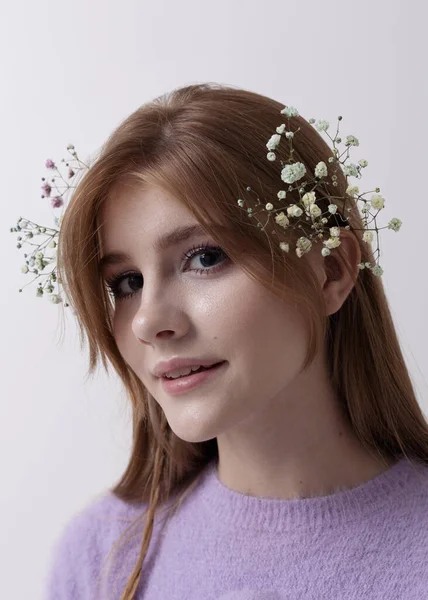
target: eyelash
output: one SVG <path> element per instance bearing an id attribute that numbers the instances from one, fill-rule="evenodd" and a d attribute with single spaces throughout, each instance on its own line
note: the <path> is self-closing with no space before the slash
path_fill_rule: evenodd
<path id="1" fill-rule="evenodd" d="M 141 277 L 139 274 L 130 272 L 125 273 L 113 276 L 106 280 L 106 284 L 110 294 L 114 297 L 116 301 L 132 297 L 138 290 L 135 291 L 128 294 L 124 294 L 118 290 L 122 281 L 127 278 L 132 276 Z M 228 257 L 220 247 L 207 244 L 200 246 L 193 246 L 183 255 L 182 260 L 187 259 L 186 263 L 199 254 L 208 253 L 217 253 L 224 256 L 227 260 Z M 204 274 L 208 275 L 217 270 L 223 268 L 223 260 L 221 264 L 210 268 L 211 267 L 197 269 L 193 269 L 193 271 L 199 274 Z"/>

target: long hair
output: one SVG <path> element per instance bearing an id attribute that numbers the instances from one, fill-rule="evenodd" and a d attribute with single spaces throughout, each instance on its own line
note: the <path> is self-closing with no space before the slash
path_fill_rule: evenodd
<path id="1" fill-rule="evenodd" d="M 351 291 L 340 310 L 326 318 L 322 311 L 323 299 L 308 262 L 291 251 L 285 254 L 279 247 L 279 240 L 293 241 L 298 232 L 272 224 L 262 230 L 236 202 L 243 197 L 250 206 L 257 196 L 265 203 L 276 196 L 279 186 L 278 163 L 266 160 L 266 142 L 282 120 L 280 112 L 284 105 L 257 93 L 211 83 L 179 88 L 140 107 L 121 123 L 106 141 L 97 158 L 78 185 L 63 217 L 58 248 L 58 270 L 60 279 L 78 321 L 81 344 L 87 341 L 89 346 L 89 376 L 93 373 L 100 359 L 108 374 L 109 363 L 122 381 L 132 407 L 133 443 L 129 463 L 121 478 L 109 491 L 128 504 L 144 503 L 145 509 L 137 519 L 146 521 L 138 557 L 120 600 L 132 600 L 135 596 L 152 535 L 155 515 L 164 507 L 170 507 L 169 516 L 193 489 L 204 469 L 219 454 L 216 439 L 198 443 L 185 442 L 173 433 L 161 408 L 120 354 L 113 333 L 114 303 L 100 274 L 101 244 L 99 210 L 117 182 L 133 180 L 161 186 L 185 205 L 230 258 L 244 269 L 248 275 L 283 299 L 291 297 L 305 311 L 311 334 L 305 366 L 310 364 L 321 344 L 325 343 L 331 380 L 343 411 L 362 445 L 385 460 L 404 457 L 428 465 L 428 424 L 417 401 L 400 347 L 381 280 L 368 269 L 361 270 Z M 317 131 L 300 115 L 290 118 L 294 130 L 300 129 L 293 142 L 293 159 L 303 163 L 312 174 L 318 161 L 327 162 L 333 151 Z M 357 236 L 363 263 L 371 260 L 371 249 L 361 236 L 363 225 L 354 200 L 348 197 L 346 214 L 340 202 L 337 214 L 330 216 L 330 225 L 349 225 L 351 234 Z M 339 170 L 333 195 L 346 197 L 346 178 Z M 289 149 L 284 146 L 276 150 L 279 159 L 289 160 Z M 318 200 L 324 211 L 329 202 L 326 195 Z M 340 246 L 334 251 L 339 261 L 344 259 Z M 325 190 L 333 183 L 329 175 L 325 180 Z M 332 266 L 335 260 L 328 256 L 325 263 Z M 287 193 L 291 203 L 299 199 Z"/>

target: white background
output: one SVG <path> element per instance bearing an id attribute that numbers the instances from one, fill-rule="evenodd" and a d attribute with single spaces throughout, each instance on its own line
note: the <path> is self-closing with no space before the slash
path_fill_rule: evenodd
<path id="1" fill-rule="evenodd" d="M 428 356 L 426 351 L 428 294 L 425 238 L 428 221 L 428 196 L 426 191 L 428 120 L 426 5 L 419 0 L 362 0 L 353 3 L 342 0 L 255 0 L 178 1 L 92 0 L 3 2 L 0 8 L 1 219 L 0 250 L 3 257 L 0 306 L 1 361 L 0 444 L 0 530 L 1 598 L 42 600 L 52 545 L 72 515 L 120 477 L 127 461 L 131 438 L 130 412 L 118 381 L 101 370 L 93 380 L 86 381 L 87 353 L 80 351 L 76 327 L 70 312 L 63 332 L 60 309 L 45 298 L 35 298 L 36 282 L 19 294 L 17 290 L 33 278 L 20 272 L 27 249 L 16 249 L 16 233 L 8 232 L 20 215 L 43 225 L 52 225 L 55 212 L 40 191 L 46 157 L 58 161 L 67 155 L 66 144 L 74 143 L 81 158 L 96 152 L 113 129 L 141 104 L 172 88 L 186 84 L 211 81 L 247 88 L 296 107 L 305 118 L 324 118 L 335 124 L 338 114 L 343 115 L 341 133 L 357 135 L 361 147 L 353 149 L 352 156 L 370 161 L 359 189 L 369 190 L 379 185 L 386 201 L 382 225 L 395 215 L 405 223 L 399 234 L 388 230 L 381 232 L 385 286 L 408 364 L 424 412 L 428 412 Z"/>

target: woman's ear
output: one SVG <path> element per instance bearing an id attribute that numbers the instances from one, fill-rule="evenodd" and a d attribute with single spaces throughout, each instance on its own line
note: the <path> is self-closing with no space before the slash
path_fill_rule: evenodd
<path id="1" fill-rule="evenodd" d="M 324 299 L 326 311 L 326 316 L 336 313 L 341 307 L 352 290 L 359 273 L 359 269 L 358 265 L 361 261 L 361 250 L 357 237 L 351 232 L 341 228 L 340 233 L 340 237 L 341 243 L 339 247 L 331 250 L 331 254 L 326 257 L 322 257 L 320 244 L 316 244 L 312 250 L 306 255 L 310 262 L 318 278 Z"/>

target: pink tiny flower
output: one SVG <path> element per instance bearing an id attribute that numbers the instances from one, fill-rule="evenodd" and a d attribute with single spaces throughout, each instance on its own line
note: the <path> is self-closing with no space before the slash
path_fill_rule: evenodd
<path id="1" fill-rule="evenodd" d="M 51 199 L 51 204 L 53 208 L 60 208 L 62 205 L 63 207 L 63 199 L 60 197 L 62 196 L 55 196 L 55 197 Z"/>
<path id="2" fill-rule="evenodd" d="M 48 182 L 46 182 L 41 188 L 45 193 L 46 197 L 49 197 L 52 189 Z"/>
<path id="3" fill-rule="evenodd" d="M 75 173 L 71 167 L 70 166 L 68 173 L 68 178 L 70 178 L 74 176 L 75 174 Z"/>
<path id="4" fill-rule="evenodd" d="M 47 159 L 45 163 L 46 168 L 51 169 L 55 169 L 56 167 L 55 163 L 50 159 Z"/>

